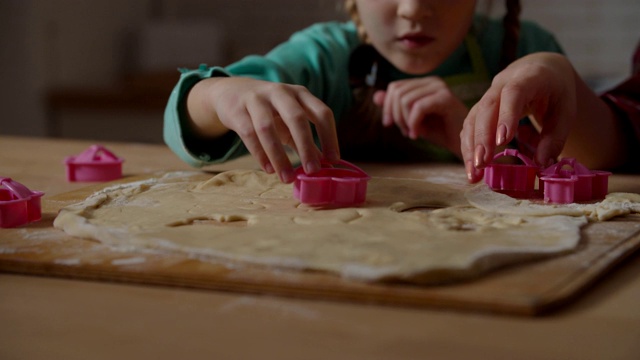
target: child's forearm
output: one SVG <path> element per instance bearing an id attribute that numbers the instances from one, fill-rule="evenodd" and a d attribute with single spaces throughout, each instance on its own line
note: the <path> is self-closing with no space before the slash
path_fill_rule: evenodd
<path id="1" fill-rule="evenodd" d="M 214 138 L 223 135 L 230 130 L 224 125 L 223 125 L 219 118 L 212 98 L 213 88 L 221 78 L 211 78 L 202 80 L 195 84 L 188 94 L 186 103 L 188 120 L 193 131 L 200 136 Z"/>
<path id="2" fill-rule="evenodd" d="M 609 106 L 597 96 L 576 73 L 576 91 L 577 115 L 561 156 L 566 157 L 573 157 L 577 159 L 588 167 L 594 169 L 609 169 L 617 167 L 625 163 L 628 156 L 628 150 L 627 137 L 615 114 Z"/>

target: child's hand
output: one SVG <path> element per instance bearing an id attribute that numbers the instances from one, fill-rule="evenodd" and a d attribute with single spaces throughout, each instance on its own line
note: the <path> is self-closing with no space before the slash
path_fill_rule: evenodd
<path id="1" fill-rule="evenodd" d="M 320 170 L 320 159 L 324 156 L 330 162 L 339 161 L 339 150 L 334 118 L 331 109 L 302 86 L 270 82 L 241 77 L 213 78 L 200 81 L 191 91 L 196 95 L 189 95 L 188 106 L 192 120 L 197 130 L 204 135 L 220 134 L 220 124 L 238 134 L 251 154 L 255 157 L 263 169 L 269 173 L 277 172 L 283 182 L 289 183 L 294 180 L 293 168 L 286 154 L 284 145 L 288 145 L 297 151 L 306 172 L 311 173 Z M 309 122 L 315 125 L 323 150 L 319 150 L 315 144 Z M 213 130 L 217 124 L 219 130 Z"/>
<path id="2" fill-rule="evenodd" d="M 464 160 L 468 177 L 471 182 L 478 182 L 482 177 L 484 168 L 492 161 L 496 146 L 505 145 L 513 139 L 517 131 L 519 120 L 528 115 L 540 133 L 540 139 L 535 158 L 536 163 L 545 166 L 556 159 L 562 151 L 576 117 L 576 89 L 574 69 L 564 56 L 552 53 L 535 53 L 522 58 L 513 63 L 495 77 L 490 88 L 476 105 L 469 112 L 460 135 L 462 156 Z"/>
<path id="3" fill-rule="evenodd" d="M 445 147 L 460 156 L 459 147 L 459 134 L 468 111 L 467 107 L 452 93 L 444 81 L 438 77 L 424 77 L 397 81 L 390 83 L 386 91 L 379 91 L 374 94 L 374 102 L 383 108 L 383 125 L 387 127 L 395 124 L 400 130 L 404 136 L 414 139 L 422 137 L 438 145 Z"/>

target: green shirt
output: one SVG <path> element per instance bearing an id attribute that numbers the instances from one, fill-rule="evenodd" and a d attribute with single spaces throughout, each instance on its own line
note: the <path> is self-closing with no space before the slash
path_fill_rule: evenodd
<path id="1" fill-rule="evenodd" d="M 351 54 L 361 43 L 353 22 L 328 22 L 313 25 L 292 35 L 289 40 L 281 44 L 264 56 L 251 55 L 226 67 L 209 67 L 202 65 L 196 70 L 181 69 L 181 77 L 171 94 L 165 111 L 164 122 L 164 139 L 168 146 L 183 160 L 193 166 L 198 167 L 213 163 L 223 162 L 248 153 L 237 135 L 232 132 L 219 139 L 206 141 L 194 135 L 187 125 L 185 106 L 187 92 L 201 79 L 217 76 L 243 76 L 270 81 L 302 85 L 331 108 L 338 123 L 342 120 L 353 105 L 354 100 L 349 81 L 348 65 Z M 477 40 L 484 67 L 491 78 L 499 72 L 499 60 L 503 35 L 502 22 L 477 16 L 471 30 Z M 528 54 L 541 51 L 562 52 L 554 36 L 533 23 L 522 21 L 517 56 L 521 57 Z M 467 45 L 463 43 L 447 60 L 431 73 L 423 75 L 455 78 L 459 74 L 470 73 L 474 67 L 468 53 Z M 395 81 L 412 76 L 397 71 L 393 71 Z"/>

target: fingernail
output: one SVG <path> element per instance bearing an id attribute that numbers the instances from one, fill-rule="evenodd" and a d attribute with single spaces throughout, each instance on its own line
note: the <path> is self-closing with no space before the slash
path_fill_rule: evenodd
<path id="1" fill-rule="evenodd" d="M 553 165 L 554 164 L 554 160 L 550 158 L 550 160 L 549 158 L 546 162 L 546 167 L 549 167 Z"/>
<path id="2" fill-rule="evenodd" d="M 475 150 L 474 157 L 474 164 L 476 168 L 481 168 L 484 164 L 484 157 L 486 152 L 485 148 L 481 145 L 478 145 Z"/>
<path id="3" fill-rule="evenodd" d="M 498 145 L 502 145 L 506 142 L 507 134 L 507 129 L 505 125 L 503 124 L 502 124 L 498 127 L 496 139 L 496 144 Z"/>
<path id="4" fill-rule="evenodd" d="M 271 163 L 268 163 L 263 166 L 263 167 L 266 173 L 271 174 L 275 172 L 275 171 Z"/>
<path id="5" fill-rule="evenodd" d="M 468 180 L 471 181 L 473 180 L 473 172 L 472 174 L 473 168 L 473 164 L 471 160 L 469 160 L 465 162 L 465 167 Z"/>
<path id="6" fill-rule="evenodd" d="M 327 158 L 330 162 L 334 163 L 339 161 L 340 160 L 340 156 L 339 152 L 334 151 L 330 151 L 327 156 Z"/>
<path id="7" fill-rule="evenodd" d="M 294 181 L 294 175 L 292 170 L 290 169 L 286 169 L 288 170 L 282 170 L 280 173 L 280 178 L 282 182 L 286 183 L 290 183 Z"/>
<path id="8" fill-rule="evenodd" d="M 392 124 L 392 120 L 389 116 L 385 115 L 383 118 L 383 126 L 387 127 L 391 125 Z"/>
<path id="9" fill-rule="evenodd" d="M 305 172 L 311 174 L 319 171 L 321 167 L 319 163 L 316 161 L 310 161 L 306 163 L 305 168 Z"/>

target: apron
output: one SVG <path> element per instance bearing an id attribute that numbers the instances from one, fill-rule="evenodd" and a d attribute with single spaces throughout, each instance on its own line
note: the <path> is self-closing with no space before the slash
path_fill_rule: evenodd
<path id="1" fill-rule="evenodd" d="M 341 146 L 341 157 L 359 161 L 405 161 L 409 162 L 420 161 L 456 161 L 457 157 L 447 149 L 430 143 L 424 139 L 412 140 L 403 136 L 396 126 L 386 128 L 382 126 L 381 109 L 373 103 L 373 95 L 376 91 L 387 88 L 389 83 L 400 78 L 392 74 L 398 71 L 369 45 L 363 45 L 352 53 L 349 65 L 350 82 L 354 101 L 352 108 L 344 119 L 338 123 L 338 135 Z M 468 34 L 464 42 L 472 67 L 472 72 L 442 77 L 451 90 L 466 106 L 470 107 L 478 101 L 489 87 L 491 79 L 475 36 Z"/>

